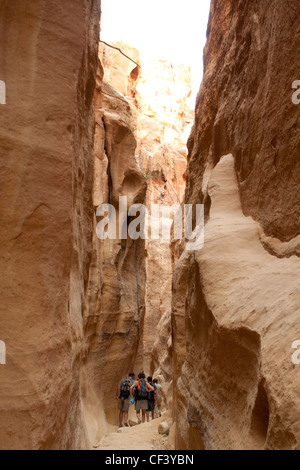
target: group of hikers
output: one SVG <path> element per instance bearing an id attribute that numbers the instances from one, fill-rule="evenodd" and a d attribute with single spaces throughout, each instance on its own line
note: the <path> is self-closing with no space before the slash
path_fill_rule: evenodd
<path id="1" fill-rule="evenodd" d="M 149 422 L 151 412 L 152 419 L 154 419 L 161 416 L 162 399 L 166 400 L 166 396 L 161 384 L 159 384 L 157 379 L 152 380 L 152 377 L 148 377 L 147 381 L 144 373 L 138 373 L 138 378 L 136 381 L 134 372 L 130 372 L 127 378 L 122 379 L 118 387 L 116 398 L 118 400 L 119 420 L 119 427 L 123 428 L 123 422 L 125 427 L 129 427 L 128 416 L 130 405 L 135 404 L 135 408 L 138 421 L 139 424 L 146 421 Z"/>

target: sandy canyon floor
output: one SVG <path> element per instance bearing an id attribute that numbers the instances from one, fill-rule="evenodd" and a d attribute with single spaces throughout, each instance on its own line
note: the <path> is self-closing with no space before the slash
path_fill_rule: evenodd
<path id="1" fill-rule="evenodd" d="M 147 423 L 127 428 L 122 428 L 119 431 L 117 427 L 111 432 L 103 437 L 101 441 L 95 446 L 95 450 L 168 450 L 168 437 L 160 435 L 158 431 L 159 424 L 166 420 L 163 416 L 162 418 L 151 421 Z"/>

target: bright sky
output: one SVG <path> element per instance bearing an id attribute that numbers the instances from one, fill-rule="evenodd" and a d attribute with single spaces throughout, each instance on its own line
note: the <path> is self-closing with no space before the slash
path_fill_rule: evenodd
<path id="1" fill-rule="evenodd" d="M 199 90 L 203 72 L 203 49 L 205 45 L 207 25 L 211 0 L 102 0 L 101 39 L 108 42 L 121 40 L 129 45 L 138 49 L 142 57 L 169 60 L 175 63 L 183 63 L 192 67 L 192 93 L 194 101 Z"/>

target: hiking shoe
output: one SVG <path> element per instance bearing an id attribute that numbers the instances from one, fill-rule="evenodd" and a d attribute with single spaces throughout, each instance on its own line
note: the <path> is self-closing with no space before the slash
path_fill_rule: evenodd
<path id="1" fill-rule="evenodd" d="M 130 427 L 128 423 L 124 423 L 125 428 L 126 427 Z"/>

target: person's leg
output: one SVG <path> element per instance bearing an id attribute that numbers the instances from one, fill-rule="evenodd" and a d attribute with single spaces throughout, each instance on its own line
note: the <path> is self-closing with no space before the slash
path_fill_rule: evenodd
<path id="1" fill-rule="evenodd" d="M 119 427 L 123 427 L 123 412 L 124 411 L 120 410 L 119 417 Z"/>
<path id="2" fill-rule="evenodd" d="M 136 399 L 135 404 L 136 415 L 138 422 L 139 425 L 141 423 L 140 410 L 139 405 L 139 401 L 137 400 Z"/>
<path id="3" fill-rule="evenodd" d="M 128 398 L 124 400 L 123 405 L 123 410 L 124 424 L 127 428 L 128 426 L 128 415 L 130 404 L 130 399 Z"/>
<path id="4" fill-rule="evenodd" d="M 146 412 L 147 422 L 151 421 L 150 420 L 150 412 L 147 410 Z"/>
<path id="5" fill-rule="evenodd" d="M 123 401 L 120 397 L 118 401 L 119 418 L 119 427 L 122 427 L 123 419 Z"/>
<path id="6" fill-rule="evenodd" d="M 153 408 L 152 415 L 152 420 L 156 419 L 155 418 L 155 413 Z"/>
<path id="7" fill-rule="evenodd" d="M 149 410 L 151 413 L 152 421 L 155 418 L 154 413 L 155 405 L 155 401 L 151 400 L 153 401 L 149 401 Z"/>
<path id="8" fill-rule="evenodd" d="M 144 408 L 142 411 L 142 423 L 145 423 L 146 417 L 146 411 Z"/>

